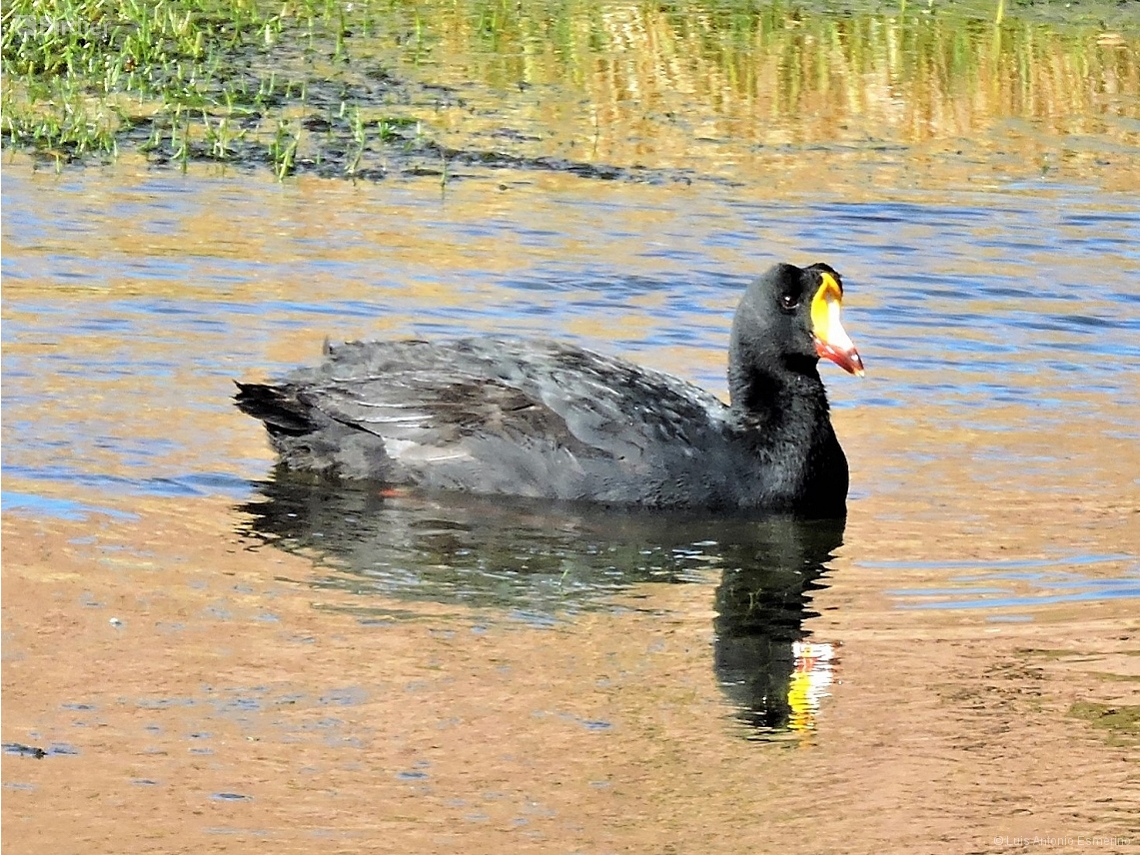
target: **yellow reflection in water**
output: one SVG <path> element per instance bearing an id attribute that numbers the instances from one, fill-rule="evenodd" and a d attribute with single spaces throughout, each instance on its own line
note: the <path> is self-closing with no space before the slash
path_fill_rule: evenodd
<path id="1" fill-rule="evenodd" d="M 934 161 L 997 158 L 1005 170 L 1028 176 L 1059 168 L 1103 171 L 1110 186 L 1136 186 L 1122 163 L 1135 161 L 1140 135 L 1139 33 L 1109 31 L 1088 23 L 1062 27 L 1035 19 L 896 9 L 842 14 L 810 13 L 779 3 L 751 10 L 658 4 L 569 4 L 547 15 L 493 4 L 416 4 L 417 38 L 403 53 L 404 71 L 453 87 L 457 97 L 441 99 L 436 117 L 420 115 L 431 126 L 462 134 L 485 133 L 494 148 L 504 147 L 504 115 L 510 118 L 510 147 L 533 155 L 554 153 L 579 160 L 712 169 L 743 180 L 781 152 L 808 159 L 806 173 L 838 155 L 872 163 L 897 160 L 891 145 L 925 146 Z"/>

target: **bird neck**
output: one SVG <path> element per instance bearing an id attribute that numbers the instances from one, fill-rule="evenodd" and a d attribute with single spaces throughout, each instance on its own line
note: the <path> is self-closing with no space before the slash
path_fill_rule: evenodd
<path id="1" fill-rule="evenodd" d="M 748 366 L 738 363 L 730 364 L 728 375 L 731 409 L 742 422 L 762 430 L 769 438 L 786 430 L 808 435 L 814 434 L 816 426 L 827 421 L 828 407 L 826 393 L 814 361 L 794 366 L 781 366 L 777 369 Z"/>

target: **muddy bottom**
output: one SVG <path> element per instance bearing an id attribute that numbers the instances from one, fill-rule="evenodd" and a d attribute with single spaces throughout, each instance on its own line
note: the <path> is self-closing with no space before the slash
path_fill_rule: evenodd
<path id="1" fill-rule="evenodd" d="M 83 513 L 73 520 L 4 515 L 4 841 L 22 852 L 99 851 L 309 851 L 315 844 L 343 851 L 847 851 L 1044 851 L 1054 845 L 1018 840 L 1112 838 L 1097 851 L 1130 851 L 1140 843 L 1140 738 L 1135 717 L 1140 668 L 1134 600 L 1105 601 L 1083 619 L 1073 606 L 1038 609 L 1033 622 L 999 622 L 948 611 L 898 609 L 882 591 L 881 572 L 842 560 L 813 596 L 812 640 L 833 652 L 830 679 L 799 728 L 759 743 L 724 692 L 713 667 L 714 577 L 683 584 L 638 583 L 609 597 L 606 606 L 539 620 L 503 609 L 417 603 L 318 584 L 330 569 L 232 532 L 241 518 L 225 501 L 134 501 L 132 518 Z"/>

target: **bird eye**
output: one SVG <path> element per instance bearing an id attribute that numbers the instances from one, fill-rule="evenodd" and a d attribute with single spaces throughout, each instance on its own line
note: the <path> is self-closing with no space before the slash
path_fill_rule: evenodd
<path id="1" fill-rule="evenodd" d="M 789 311 L 796 308 L 800 302 L 800 298 L 798 294 L 792 293 L 785 293 L 781 295 L 780 301 L 782 308 Z"/>

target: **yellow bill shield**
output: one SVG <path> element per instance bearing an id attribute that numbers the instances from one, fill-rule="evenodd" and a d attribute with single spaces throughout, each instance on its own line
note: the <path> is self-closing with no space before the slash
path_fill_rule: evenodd
<path id="1" fill-rule="evenodd" d="M 811 307 L 811 317 L 816 349 L 819 356 L 831 360 L 850 373 L 860 376 L 864 374 L 863 363 L 853 343 L 841 324 L 840 316 L 842 292 L 838 282 L 831 274 L 824 272 L 822 276 L 822 283 L 812 300 Z"/>

